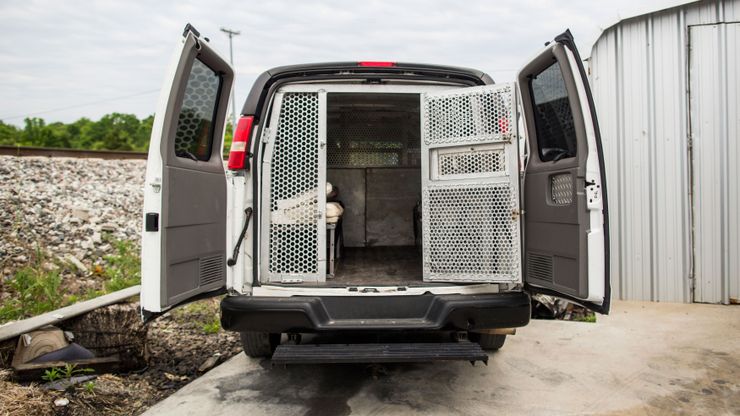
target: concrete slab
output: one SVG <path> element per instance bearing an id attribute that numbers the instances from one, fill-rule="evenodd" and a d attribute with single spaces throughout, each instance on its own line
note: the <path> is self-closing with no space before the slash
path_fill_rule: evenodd
<path id="1" fill-rule="evenodd" d="M 145 415 L 247 414 L 251 416 L 269 414 L 337 415 L 358 414 L 522 414 L 740 414 L 740 307 L 732 306 L 614 302 L 612 315 L 598 317 L 598 323 L 535 321 L 508 339 L 503 349 L 491 355 L 488 367 L 464 362 L 373 366 L 352 365 L 298 366 L 272 368 L 267 360 L 252 360 L 241 354 L 194 381 L 148 411 Z"/>

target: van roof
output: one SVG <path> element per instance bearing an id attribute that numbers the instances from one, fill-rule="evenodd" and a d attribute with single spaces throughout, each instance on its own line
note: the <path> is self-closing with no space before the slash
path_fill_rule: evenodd
<path id="1" fill-rule="evenodd" d="M 359 62 L 353 61 L 340 62 L 312 63 L 276 67 L 268 70 L 261 74 L 255 81 L 244 105 L 241 114 L 246 115 L 253 115 L 259 119 L 263 104 L 271 87 L 277 83 L 292 81 L 331 79 L 376 79 L 419 80 L 447 82 L 458 82 L 464 85 L 475 85 L 494 84 L 493 80 L 488 74 L 474 69 L 450 66 L 413 63 L 394 62 L 392 66 L 361 66 Z"/>

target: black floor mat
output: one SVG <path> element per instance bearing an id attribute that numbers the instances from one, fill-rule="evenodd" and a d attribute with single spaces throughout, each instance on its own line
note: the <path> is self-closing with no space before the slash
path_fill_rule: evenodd
<path id="1" fill-rule="evenodd" d="M 405 284 L 418 284 L 422 282 L 422 257 L 421 248 L 414 246 L 385 246 L 381 247 L 366 247 L 362 248 L 350 247 L 345 247 L 342 253 L 342 257 L 337 261 L 334 279 L 327 279 L 327 283 L 336 284 L 388 285 Z"/>

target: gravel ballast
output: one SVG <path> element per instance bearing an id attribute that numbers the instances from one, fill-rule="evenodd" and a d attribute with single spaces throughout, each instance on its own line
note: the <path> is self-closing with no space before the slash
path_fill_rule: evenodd
<path id="1" fill-rule="evenodd" d="M 113 252 L 113 247 L 102 238 L 107 233 L 114 239 L 134 241 L 138 246 L 143 194 L 143 183 L 146 160 L 114 160 L 0 156 L 0 254 L 3 277 L 7 280 L 17 268 L 27 265 L 32 259 L 29 251 L 38 247 L 46 251 L 46 257 L 49 261 L 60 260 L 75 266 L 82 274 L 104 256 Z"/>
<path id="2" fill-rule="evenodd" d="M 139 252 L 144 179 L 146 160 L 117 160 L 0 156 L 0 272 L 0 303 L 16 296 L 9 285 L 18 271 L 27 266 L 38 267 L 40 257 L 43 269 L 57 271 L 63 280 L 60 289 L 66 295 L 81 295 L 90 289 L 101 289 L 103 276 L 97 271 L 107 267 L 106 256 L 117 254 L 113 241 L 125 241 L 134 245 L 134 254 Z M 62 393 L 43 390 L 39 380 L 29 385 L 16 383 L 8 369 L 0 369 L 0 414 L 59 414 L 82 415 L 105 414 L 137 414 L 199 376 L 204 371 L 241 351 L 238 334 L 223 331 L 213 324 L 218 320 L 218 299 L 206 299 L 165 314 L 149 324 L 147 338 L 147 358 L 145 367 L 123 374 L 98 375 L 89 391 L 80 386 Z"/>

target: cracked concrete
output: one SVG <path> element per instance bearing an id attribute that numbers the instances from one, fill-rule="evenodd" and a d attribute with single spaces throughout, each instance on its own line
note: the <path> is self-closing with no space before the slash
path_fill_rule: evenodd
<path id="1" fill-rule="evenodd" d="M 488 366 L 457 362 L 398 365 L 311 365 L 273 368 L 267 360 L 252 360 L 240 354 L 196 380 L 148 411 L 145 415 L 260 414 L 343 415 L 354 414 L 536 414 L 740 414 L 740 307 L 715 305 L 615 302 L 610 316 L 598 316 L 597 323 L 534 321 L 509 338 L 501 351 L 491 354 Z"/>

